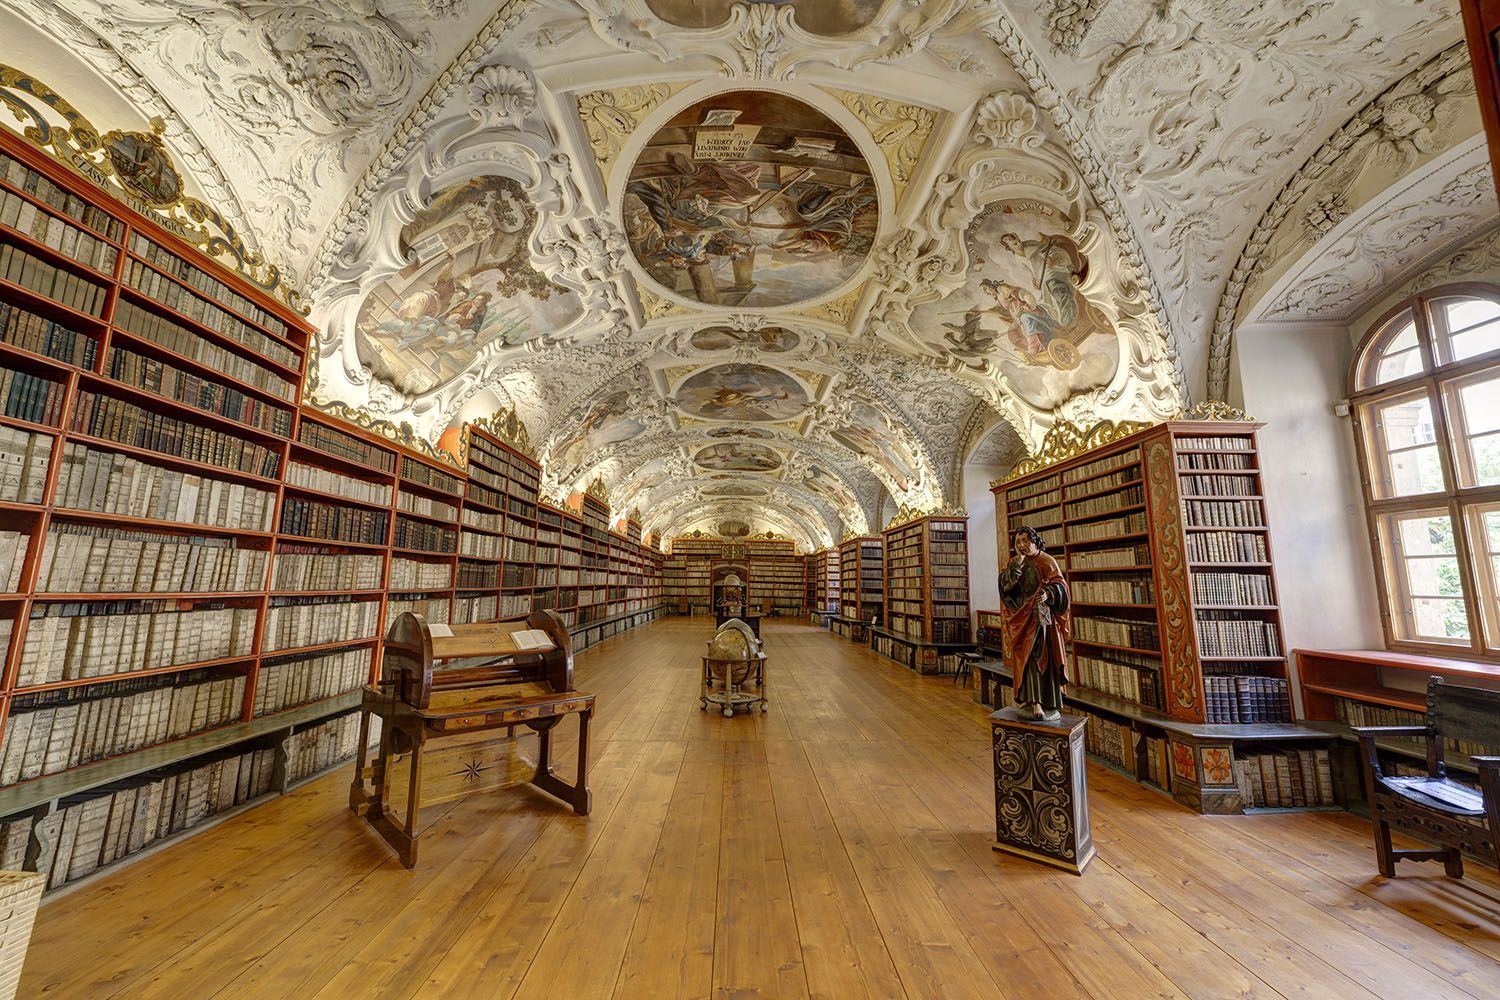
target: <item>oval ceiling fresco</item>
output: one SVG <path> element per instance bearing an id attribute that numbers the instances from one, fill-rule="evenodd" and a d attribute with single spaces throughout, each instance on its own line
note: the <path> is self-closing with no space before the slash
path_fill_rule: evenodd
<path id="1" fill-rule="evenodd" d="M 703 304 L 736 307 L 779 307 L 804 302 L 831 292 L 850 278 L 869 256 L 878 223 L 877 195 L 869 164 L 843 129 L 811 106 L 781 93 L 737 90 L 702 100 L 677 113 L 651 137 L 630 170 L 623 201 L 623 226 L 633 257 L 650 278 L 668 292 Z"/>
<path id="2" fill-rule="evenodd" d="M 702 449 L 694 456 L 693 461 L 702 468 L 714 471 L 731 472 L 770 472 L 780 468 L 782 461 L 780 456 L 764 446 L 742 442 L 714 444 Z"/>
<path id="3" fill-rule="evenodd" d="M 399 249 L 409 264 L 374 287 L 361 304 L 354 327 L 358 358 L 381 378 L 414 395 L 440 388 L 463 372 L 486 346 L 516 346 L 574 323 L 585 312 L 578 294 L 547 281 L 531 264 L 528 242 L 537 214 L 518 181 L 488 175 L 445 188 L 400 233 Z"/>
<path id="4" fill-rule="evenodd" d="M 683 380 L 676 393 L 676 402 L 680 408 L 691 415 L 710 420 L 730 420 L 750 422 L 775 422 L 798 417 L 811 404 L 807 392 L 795 378 L 779 370 L 756 364 L 724 364 L 703 369 Z"/>
<path id="5" fill-rule="evenodd" d="M 824 35 L 841 35 L 871 24 L 886 0 L 776 0 L 755 0 L 795 8 L 795 22 L 807 31 Z M 692 28 L 714 28 L 726 22 L 738 0 L 645 0 L 651 11 L 663 20 L 678 26 Z"/>
<path id="6" fill-rule="evenodd" d="M 727 327 L 717 326 L 695 332 L 690 339 L 691 346 L 702 351 L 724 351 L 744 347 L 767 353 L 785 353 L 796 349 L 800 342 L 799 334 L 779 327 L 767 327 L 752 331 L 733 330 Z"/>

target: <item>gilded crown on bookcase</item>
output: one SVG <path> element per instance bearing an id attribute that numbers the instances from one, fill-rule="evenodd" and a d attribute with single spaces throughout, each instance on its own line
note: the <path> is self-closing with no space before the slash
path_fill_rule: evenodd
<path id="1" fill-rule="evenodd" d="M 992 489 L 1046 468 L 1075 458 L 1090 451 L 1156 425 L 1149 422 L 1103 420 L 1086 429 L 1068 420 L 1059 421 L 1050 428 L 1036 454 L 1024 459 L 1007 475 L 990 483 Z M 1226 403 L 1211 400 L 1198 403 L 1176 414 L 1171 420 L 1245 422 L 1253 420 L 1245 412 Z"/>
<path id="2" fill-rule="evenodd" d="M 284 269 L 266 260 L 214 207 L 186 193 L 184 181 L 164 144 L 165 123 L 159 118 L 150 119 L 150 132 L 114 130 L 101 134 L 83 114 L 48 85 L 9 65 L 0 64 L 0 103 L 9 108 L 20 128 L 12 127 L 21 137 L 60 163 L 123 200 L 134 209 L 304 315 L 310 311 L 299 290 L 286 282 Z"/>
<path id="3" fill-rule="evenodd" d="M 936 507 L 925 509 L 903 506 L 899 508 L 897 513 L 887 524 L 885 530 L 889 530 L 928 517 L 943 517 L 967 519 L 970 513 L 963 506 Z"/>
<path id="4" fill-rule="evenodd" d="M 462 432 L 463 452 L 466 462 L 470 428 L 483 430 L 531 458 L 535 459 L 528 430 L 514 409 L 499 410 L 489 416 L 480 418 L 465 425 Z"/>
<path id="5" fill-rule="evenodd" d="M 601 477 L 596 476 L 588 485 L 585 491 L 586 495 L 599 500 L 608 505 L 610 500 L 607 488 Z"/>

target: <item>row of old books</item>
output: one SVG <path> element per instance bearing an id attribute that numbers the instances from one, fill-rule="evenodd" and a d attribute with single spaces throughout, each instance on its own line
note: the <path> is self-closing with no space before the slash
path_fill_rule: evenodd
<path id="1" fill-rule="evenodd" d="M 114 380 L 190 406 L 196 409 L 281 437 L 289 436 L 292 424 L 292 411 L 286 407 L 269 404 L 257 396 L 126 349 L 115 347 L 110 352 L 108 374 Z"/>
<path id="2" fill-rule="evenodd" d="M 394 472 L 396 454 L 354 435 L 305 419 L 298 426 L 297 441 L 307 447 L 387 474 Z"/>
<path id="3" fill-rule="evenodd" d="M 316 501 L 287 495 L 283 500 L 280 529 L 281 533 L 363 544 L 384 545 L 388 530 L 389 514 L 385 511 Z"/>
<path id="4" fill-rule="evenodd" d="M 114 312 L 114 324 L 116 328 L 239 381 L 289 401 L 295 398 L 297 386 L 288 376 L 269 368 L 264 361 L 254 360 L 201 336 L 195 331 L 172 320 L 121 299 Z"/>
<path id="5" fill-rule="evenodd" d="M 1274 605 L 1270 576 L 1262 573 L 1196 572 L 1190 575 L 1190 584 L 1195 604 L 1248 605 Z"/>
<path id="6" fill-rule="evenodd" d="M 1073 600 L 1081 602 L 1116 604 L 1154 604 L 1153 590 L 1149 574 L 1109 579 L 1085 579 L 1073 581 L 1071 587 Z"/>
<path id="7" fill-rule="evenodd" d="M 1333 698 L 1335 720 L 1349 726 L 1425 726 L 1425 715 L 1419 711 L 1365 703 L 1341 695 Z M 1445 745 L 1446 751 L 1472 756 L 1495 755 L 1500 754 L 1500 747 L 1469 740 L 1446 738 Z M 1417 747 L 1423 745 L 1422 740 L 1395 737 Z"/>
<path id="8" fill-rule="evenodd" d="M 113 241 L 119 241 L 125 231 L 123 222 L 102 209 L 92 205 L 54 183 L 48 178 L 8 155 L 0 154 L 0 181 L 50 207 Z"/>
<path id="9" fill-rule="evenodd" d="M 515 617 L 529 613 L 533 608 L 533 595 L 524 594 L 501 594 L 499 605 L 499 617 L 506 618 Z"/>
<path id="10" fill-rule="evenodd" d="M 387 484 L 374 483 L 329 470 L 294 461 L 288 464 L 284 479 L 288 484 L 371 504 L 390 505 L 393 488 Z"/>
<path id="11" fill-rule="evenodd" d="M 1197 635 L 1200 655 L 1207 657 L 1273 657 L 1281 654 L 1279 631 L 1274 622 L 1251 617 L 1237 617 L 1237 612 L 1199 612 L 1194 623 Z"/>
<path id="12" fill-rule="evenodd" d="M 500 565 L 493 563 L 481 563 L 462 561 L 458 567 L 458 587 L 462 589 L 494 589 L 500 587 Z M 557 571 L 554 569 L 550 571 L 554 576 L 553 581 L 555 585 L 555 575 Z M 441 587 L 432 587 L 428 589 L 444 589 Z"/>
<path id="13" fill-rule="evenodd" d="M 11 369 L 0 369 L 0 411 L 4 416 L 33 423 L 55 425 L 60 419 L 65 388 L 63 384 L 51 379 Z"/>
<path id="14" fill-rule="evenodd" d="M 1194 500 L 1182 500 L 1189 525 L 1195 526 L 1224 527 L 1264 527 L 1264 519 L 1260 503 L 1254 500 L 1222 501 Z"/>
<path id="15" fill-rule="evenodd" d="M 1281 722 L 1290 721 L 1291 713 L 1287 681 L 1283 678 L 1252 675 L 1205 675 L 1203 679 L 1206 701 L 1206 722 L 1220 724 L 1239 724 Z"/>
<path id="16" fill-rule="evenodd" d="M 1216 435 L 1212 436 L 1181 436 L 1176 439 L 1176 447 L 1181 450 L 1244 451 L 1250 451 L 1253 446 L 1251 438 L 1245 435 Z"/>
<path id="17" fill-rule="evenodd" d="M 1260 533 L 1224 532 L 1189 533 L 1186 538 L 1186 549 L 1189 561 L 1205 563 L 1263 563 L 1269 560 L 1265 536 Z"/>
<path id="18" fill-rule="evenodd" d="M 287 325 L 283 320 L 176 254 L 157 245 L 139 232 L 133 232 L 129 246 L 131 253 L 177 279 L 225 308 L 240 313 L 279 337 L 287 334 Z M 284 362 L 295 367 L 295 359 Z"/>
<path id="19" fill-rule="evenodd" d="M 80 391 L 76 397 L 70 430 L 131 446 L 266 478 L 275 478 L 281 458 L 276 451 L 233 435 L 150 411 L 134 403 L 89 391 Z"/>
<path id="20" fill-rule="evenodd" d="M 454 623 L 461 624 L 494 620 L 498 615 L 499 602 L 497 595 L 484 595 L 480 596 L 463 596 L 455 599 L 453 610 Z"/>
<path id="21" fill-rule="evenodd" d="M 207 605 L 178 611 L 176 602 L 146 601 L 101 602 L 93 601 L 35 604 L 31 609 L 16 678 L 16 687 L 50 684 L 248 655 L 252 653 L 258 610 Z"/>
<path id="22" fill-rule="evenodd" d="M 412 519 L 398 514 L 396 521 L 394 547 L 438 553 L 452 553 L 456 551 L 458 532 L 451 528 Z"/>
<path id="23" fill-rule="evenodd" d="M 505 519 L 503 514 L 465 507 L 462 513 L 462 523 L 465 527 L 498 534 L 503 533 Z"/>
<path id="24" fill-rule="evenodd" d="M 261 649 L 266 652 L 335 642 L 341 640 L 358 640 L 376 636 L 379 625 L 379 602 L 375 600 L 354 601 L 334 596 L 310 596 L 306 597 L 273 597 L 267 615 Z"/>
<path id="25" fill-rule="evenodd" d="M 296 367 L 298 360 L 294 352 L 250 323 L 209 300 L 202 298 L 139 261 L 130 260 L 123 275 L 125 284 L 151 299 L 237 343 L 286 367 Z"/>
<path id="26" fill-rule="evenodd" d="M 1136 771 L 1134 754 L 1135 742 L 1131 726 L 1127 723 L 1085 710 L 1080 711 L 1088 720 L 1085 730 L 1085 749 L 1088 754 L 1109 762 L 1132 773 Z M 1009 687 L 1002 685 L 1009 692 Z"/>
<path id="27" fill-rule="evenodd" d="M 371 680 L 371 647 L 331 652 L 311 657 L 264 662 L 259 669 L 253 707 L 253 717 L 264 716 L 359 689 Z"/>
<path id="28" fill-rule="evenodd" d="M 246 677 L 209 678 L 204 671 L 191 671 L 179 674 L 157 675 L 17 696 L 8 719 L 0 752 L 0 785 L 6 785 L 178 739 L 240 720 Z"/>
<path id="29" fill-rule="evenodd" d="M 1072 635 L 1076 640 L 1155 651 L 1160 649 L 1158 624 L 1153 620 L 1142 620 L 1118 617 L 1075 614 L 1072 620 Z"/>
<path id="30" fill-rule="evenodd" d="M 447 562 L 425 562 L 395 556 L 391 561 L 390 578 L 387 589 L 393 591 L 429 591 L 450 589 L 453 585 L 453 566 Z M 498 567 L 490 566 L 481 568 L 494 570 Z M 469 568 L 471 564 L 460 564 L 464 568 Z"/>
<path id="31" fill-rule="evenodd" d="M 46 537 L 34 587 L 38 592 L 81 594 L 199 592 L 242 592 L 259 589 L 265 577 L 267 551 L 237 547 L 233 540 L 200 536 L 164 535 L 118 528 L 53 522 Z"/>
<path id="32" fill-rule="evenodd" d="M 383 557 L 378 554 L 332 552 L 323 547 L 279 541 L 275 558 L 272 588 L 278 591 L 372 590 L 380 587 Z"/>
<path id="33" fill-rule="evenodd" d="M 107 288 L 9 244 L 0 244 L 0 279 L 25 288 L 42 297 L 49 299 L 75 311 L 97 317 L 101 316 L 108 293 Z"/>
<path id="34" fill-rule="evenodd" d="M 17 531 L 0 531 L 0 585 L 5 593 L 17 593 L 30 539 L 28 534 Z"/>
<path id="35" fill-rule="evenodd" d="M 75 331 L 60 323 L 10 303 L 0 301 L 0 342 L 81 368 L 92 370 L 97 357 L 98 343 L 92 338 Z"/>
<path id="36" fill-rule="evenodd" d="M 288 743 L 286 768 L 289 782 L 295 782 L 353 756 L 358 751 L 360 720 L 358 713 L 350 713 L 294 733 Z M 379 717 L 371 719 L 370 741 L 372 746 L 378 743 L 380 722 Z"/>
<path id="37" fill-rule="evenodd" d="M 386 603 L 386 616 L 381 635 L 388 631 L 392 623 L 401 614 L 407 612 L 420 615 L 430 624 L 435 623 L 448 624 L 450 620 L 451 601 L 445 596 L 421 595 L 412 595 L 399 598 L 391 597 Z"/>
<path id="38" fill-rule="evenodd" d="M 464 492 L 464 480 L 409 457 L 403 457 L 401 467 L 401 478 L 404 483 L 418 483 L 451 495 L 461 497 Z"/>
<path id="39" fill-rule="evenodd" d="M 1146 531 L 1146 516 L 1143 511 L 1119 517 L 1098 521 L 1067 525 L 1066 535 L 1068 542 L 1101 540 L 1129 534 L 1140 533 Z"/>
<path id="40" fill-rule="evenodd" d="M 1098 459 L 1088 463 L 1065 470 L 1062 474 L 1062 483 L 1067 484 L 1075 484 L 1102 474 L 1139 462 L 1140 458 L 1140 448 L 1131 448 L 1124 451 Z"/>
<path id="41" fill-rule="evenodd" d="M 1160 678 L 1160 661 L 1155 658 L 1121 651 L 1117 655 L 1119 659 L 1077 654 L 1075 660 L 1078 683 L 1104 693 L 1156 709 L 1163 708 L 1163 696 Z M 1120 662 L 1127 658 L 1135 662 Z"/>
<path id="42" fill-rule="evenodd" d="M 1336 801 L 1329 750 L 1319 749 L 1291 749 L 1237 757 L 1234 763 L 1234 775 L 1246 807 L 1303 808 L 1334 805 Z"/>
<path id="43" fill-rule="evenodd" d="M 1255 496 L 1256 483 L 1253 477 L 1241 475 L 1181 475 L 1179 481 L 1182 493 L 1203 496 L 1246 497 Z"/>
<path id="44" fill-rule="evenodd" d="M 459 510 L 456 505 L 418 494 L 409 492 L 403 489 L 398 492 L 396 505 L 400 510 L 449 522 L 458 520 Z"/>
<path id="45" fill-rule="evenodd" d="M 1100 515 L 1140 505 L 1144 502 L 1144 492 L 1142 486 L 1134 485 L 1113 492 L 1092 496 L 1085 499 L 1071 502 L 1064 505 L 1065 516 L 1070 519 Z"/>
<path id="46" fill-rule="evenodd" d="M 53 436 L 8 426 L 0 426 L 0 500 L 23 503 L 41 503 L 45 495 L 46 479 L 54 441 Z"/>
<path id="47" fill-rule="evenodd" d="M 1235 470 L 1254 471 L 1253 455 L 1235 454 L 1189 453 L 1177 455 L 1177 469 L 1182 470 Z"/>
<path id="48" fill-rule="evenodd" d="M 459 554 L 467 557 L 498 560 L 501 556 L 503 539 L 496 535 L 480 534 L 468 531 L 462 531 L 460 538 Z"/>
<path id="49" fill-rule="evenodd" d="M 56 505 L 67 509 L 262 532 L 271 531 L 275 501 L 274 492 L 245 484 L 225 481 L 151 463 L 121 452 L 104 450 L 76 442 L 66 443 L 54 495 Z"/>
<path id="50" fill-rule="evenodd" d="M 42 819 L 36 832 L 43 849 L 35 869 L 48 877 L 48 888 L 54 888 L 136 853 L 159 840 L 189 828 L 218 813 L 271 791 L 274 772 L 274 751 L 267 749 L 244 753 L 117 788 L 63 806 Z M 3 849 L 9 855 L 14 840 L 24 856 L 25 842 L 31 837 L 33 817 L 27 816 L 7 824 Z"/>
<path id="51" fill-rule="evenodd" d="M 1123 468 L 1084 480 L 1071 481 L 1062 494 L 1068 499 L 1111 490 L 1115 488 L 1139 482 L 1143 476 L 1140 464 L 1132 464 Z"/>
<path id="52" fill-rule="evenodd" d="M 1150 565 L 1150 556 L 1148 546 L 1143 544 L 1118 547 L 1094 549 L 1080 552 L 1069 552 L 1066 558 L 1068 567 L 1075 570 L 1090 569 L 1108 569 Z M 1048 541 L 1049 550 L 1053 543 Z"/>

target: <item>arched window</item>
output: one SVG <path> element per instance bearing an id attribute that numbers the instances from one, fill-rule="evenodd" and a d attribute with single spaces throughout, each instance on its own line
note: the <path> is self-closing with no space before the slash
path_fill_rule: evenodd
<path id="1" fill-rule="evenodd" d="M 1440 648 L 1457 653 L 1500 657 L 1500 288 L 1483 284 L 1438 288 L 1401 303 L 1371 328 L 1355 355 L 1350 377 L 1357 438 L 1389 643 Z"/>

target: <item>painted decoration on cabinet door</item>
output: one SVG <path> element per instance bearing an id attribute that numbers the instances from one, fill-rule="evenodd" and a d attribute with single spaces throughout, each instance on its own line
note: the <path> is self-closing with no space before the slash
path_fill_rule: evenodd
<path id="1" fill-rule="evenodd" d="M 917 460 L 897 438 L 894 424 L 868 403 L 858 402 L 851 409 L 849 421 L 831 432 L 836 441 L 858 454 L 872 459 L 891 479 L 901 491 L 909 490 L 918 481 Z"/>
<path id="2" fill-rule="evenodd" d="M 744 348 L 767 353 L 785 353 L 796 349 L 800 343 L 800 335 L 779 327 L 767 327 L 752 331 L 735 330 L 725 326 L 715 326 L 695 332 L 689 341 L 694 349 L 713 352 Z"/>
<path id="3" fill-rule="evenodd" d="M 705 304 L 738 307 L 779 307 L 809 301 L 835 290 L 853 276 L 869 255 L 878 221 L 877 198 L 869 164 L 843 129 L 813 107 L 786 95 L 763 91 L 736 91 L 702 100 L 680 111 L 653 135 L 631 168 L 622 206 L 624 231 L 634 257 L 652 281 L 678 296 Z"/>
<path id="4" fill-rule="evenodd" d="M 479 177 L 445 189 L 401 231 L 400 249 L 412 263 L 370 290 L 357 315 L 355 332 L 359 357 L 380 377 L 411 395 L 436 390 L 463 372 L 486 346 L 514 347 L 569 326 L 584 314 L 578 294 L 547 281 L 531 264 L 527 241 L 536 223 L 536 212 L 519 184 L 510 178 Z"/>
<path id="5" fill-rule="evenodd" d="M 775 422 L 800 416 L 811 403 L 806 391 L 796 379 L 784 372 L 758 364 L 724 364 L 703 369 L 683 380 L 676 393 L 676 402 L 686 413 L 706 419 L 754 422 Z"/>
<path id="6" fill-rule="evenodd" d="M 1034 201 L 1002 202 L 986 210 L 971 225 L 966 237 L 970 261 L 967 284 L 942 300 L 919 306 L 910 323 L 931 349 L 978 369 L 992 364 L 1004 374 L 1011 390 L 1029 405 L 1044 410 L 1053 409 L 1077 393 L 1110 383 L 1119 364 L 1120 344 L 1118 332 L 1106 311 L 1082 290 L 1096 266 L 1067 233 L 1075 227 L 1061 212 Z"/>
<path id="7" fill-rule="evenodd" d="M 578 462 L 595 449 L 605 445 L 630 440 L 643 432 L 646 426 L 633 415 L 636 408 L 630 405 L 630 394 L 628 390 L 620 390 L 577 407 L 561 421 L 561 425 L 570 430 L 555 442 L 550 454 L 550 466 L 560 471 L 573 469 Z"/>
<path id="8" fill-rule="evenodd" d="M 694 455 L 693 461 L 704 469 L 726 472 L 771 472 L 781 467 L 782 459 L 776 453 L 761 445 L 739 442 L 713 444 L 702 449 Z"/>

